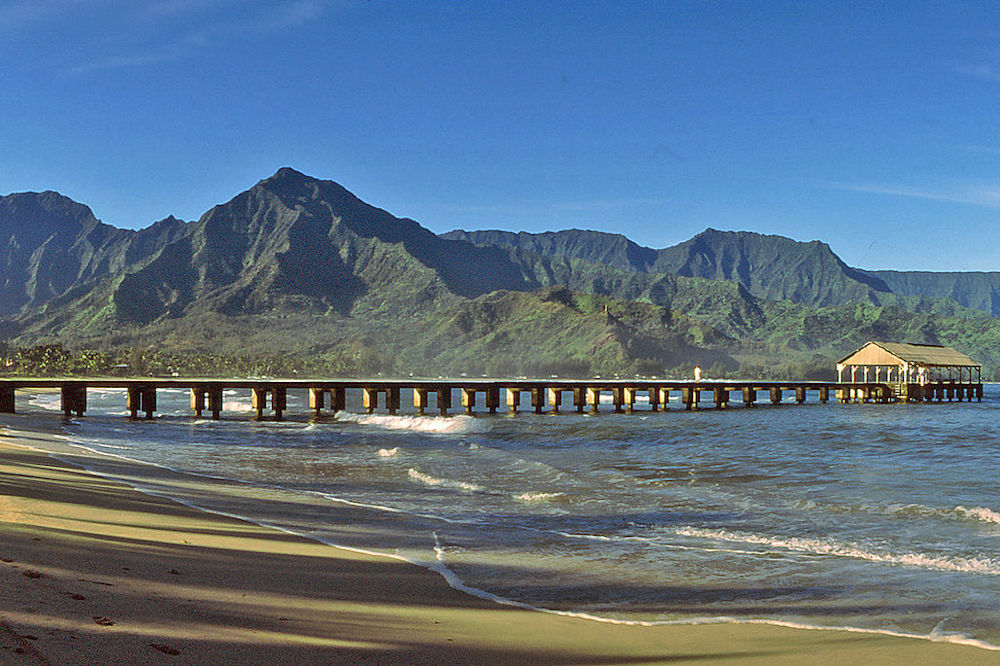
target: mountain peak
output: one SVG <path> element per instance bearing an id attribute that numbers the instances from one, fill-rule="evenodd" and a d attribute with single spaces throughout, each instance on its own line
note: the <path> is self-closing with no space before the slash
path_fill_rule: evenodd
<path id="1" fill-rule="evenodd" d="M 277 170 L 274 175 L 267 179 L 268 180 L 294 179 L 299 180 L 304 179 L 309 180 L 313 180 L 315 179 L 294 169 L 286 166 L 287 167 L 282 167 Z"/>

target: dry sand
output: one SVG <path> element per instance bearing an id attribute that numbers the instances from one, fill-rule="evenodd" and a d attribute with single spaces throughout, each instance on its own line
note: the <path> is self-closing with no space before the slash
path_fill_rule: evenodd
<path id="1" fill-rule="evenodd" d="M 1000 653 L 965 646 L 870 634 L 792 629 L 765 625 L 624 626 L 522 610 L 477 599 L 452 589 L 437 574 L 401 561 L 346 551 L 242 521 L 200 511 L 79 470 L 28 448 L 46 435 L 0 430 L 0 664 L 271 664 L 390 663 L 633 664 L 692 662 L 704 663 L 967 664 L 1000 662 Z"/>

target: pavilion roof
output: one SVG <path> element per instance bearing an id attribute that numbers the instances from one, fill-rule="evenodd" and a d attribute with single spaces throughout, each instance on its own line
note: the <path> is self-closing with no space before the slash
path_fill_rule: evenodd
<path id="1" fill-rule="evenodd" d="M 950 347 L 926 344 L 872 341 L 841 360 L 839 364 L 850 365 L 893 365 L 900 362 L 926 366 L 972 367 L 981 367 L 981 365 L 966 355 Z"/>

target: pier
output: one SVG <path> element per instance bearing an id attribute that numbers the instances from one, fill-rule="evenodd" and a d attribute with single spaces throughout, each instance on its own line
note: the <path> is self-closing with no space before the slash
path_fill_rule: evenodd
<path id="1" fill-rule="evenodd" d="M 403 411 L 404 397 L 411 397 L 413 414 L 437 414 L 444 416 L 460 411 L 469 415 L 527 411 L 537 413 L 590 412 L 611 411 L 619 413 L 668 411 L 673 396 L 677 409 L 694 410 L 705 408 L 725 409 L 736 404 L 749 409 L 760 403 L 775 405 L 786 404 L 786 396 L 799 405 L 811 401 L 825 404 L 832 398 L 844 403 L 939 402 L 983 400 L 982 381 L 940 378 L 926 383 L 872 382 L 762 381 L 728 380 L 683 381 L 663 380 L 468 379 L 406 380 L 357 379 L 342 380 L 298 379 L 66 378 L 62 379 L 16 378 L 0 380 L 0 413 L 16 413 L 18 390 L 58 391 L 63 414 L 81 416 L 87 412 L 87 394 L 90 389 L 119 389 L 125 392 L 125 406 L 130 418 L 153 418 L 157 410 L 157 390 L 188 390 L 193 416 L 221 419 L 225 391 L 237 390 L 248 393 L 257 418 L 282 420 L 288 408 L 288 391 L 302 391 L 308 394 L 308 409 L 315 414 L 346 410 L 348 390 L 360 391 L 362 411 L 369 413 L 384 412 L 392 415 Z"/>

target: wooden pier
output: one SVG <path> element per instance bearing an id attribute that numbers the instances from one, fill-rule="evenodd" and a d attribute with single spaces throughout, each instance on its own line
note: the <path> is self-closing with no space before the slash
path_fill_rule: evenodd
<path id="1" fill-rule="evenodd" d="M 287 410 L 287 392 L 295 390 L 308 392 L 308 407 L 313 413 L 345 411 L 348 390 L 360 391 L 362 409 L 369 414 L 380 410 L 394 415 L 402 410 L 404 394 L 412 395 L 413 412 L 422 416 L 432 411 L 443 416 L 453 413 L 453 397 L 459 396 L 464 414 L 494 414 L 505 409 L 513 414 L 523 409 L 537 413 L 596 412 L 606 409 L 624 413 L 667 411 L 673 395 L 677 404 L 688 411 L 708 406 L 724 410 L 735 401 L 748 408 L 760 402 L 782 405 L 786 395 L 803 405 L 811 394 L 816 402 L 825 403 L 832 398 L 844 403 L 937 402 L 983 400 L 983 384 L 943 380 L 925 384 L 813 382 L 723 381 L 508 379 L 373 380 L 270 379 L 222 379 L 140 378 L 44 379 L 20 378 L 0 380 L 0 413 L 16 413 L 16 392 L 20 390 L 58 390 L 63 414 L 82 416 L 87 412 L 87 394 L 90 389 L 123 389 L 126 408 L 131 418 L 153 418 L 157 408 L 157 390 L 188 390 L 193 414 L 201 418 L 207 411 L 214 420 L 222 416 L 225 390 L 248 391 L 257 418 L 272 417 L 280 421 Z M 601 402 L 604 396 L 610 396 L 610 403 Z"/>

